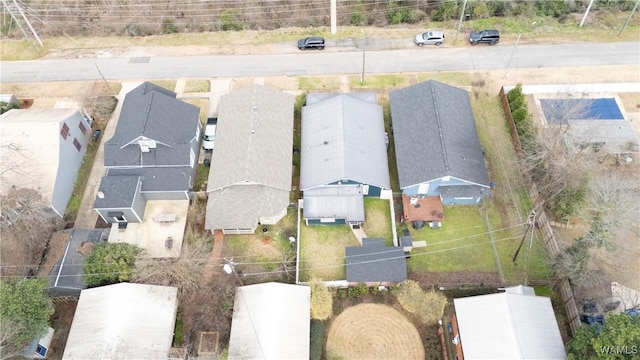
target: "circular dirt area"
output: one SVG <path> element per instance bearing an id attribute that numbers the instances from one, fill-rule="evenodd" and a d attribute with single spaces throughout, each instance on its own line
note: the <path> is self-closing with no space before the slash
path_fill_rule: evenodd
<path id="1" fill-rule="evenodd" d="M 418 332 L 414 325 L 398 311 L 386 305 L 376 304 L 361 304 L 347 309 L 334 320 L 329 331 L 327 342 L 327 358 L 358 359 L 425 359 L 424 347 Z"/>

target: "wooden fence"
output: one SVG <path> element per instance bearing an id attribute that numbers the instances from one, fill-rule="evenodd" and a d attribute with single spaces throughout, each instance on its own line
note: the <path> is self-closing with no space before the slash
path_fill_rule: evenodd
<path id="1" fill-rule="evenodd" d="M 545 247 L 548 254 L 551 258 L 555 257 L 560 251 L 558 244 L 551 226 L 544 209 L 544 202 L 535 184 L 527 182 L 528 191 L 532 204 L 533 208 L 536 212 L 535 221 L 542 234 Z M 559 278 L 554 274 L 557 280 L 555 285 L 561 296 L 573 337 L 581 325 L 578 308 L 569 282 L 565 279 Z M 503 108 L 507 124 L 510 130 L 511 135 L 519 161 L 519 168 L 522 173 L 526 172 L 523 161 L 524 156 L 514 120 L 511 113 L 504 88 L 501 88 L 499 95 Z"/>

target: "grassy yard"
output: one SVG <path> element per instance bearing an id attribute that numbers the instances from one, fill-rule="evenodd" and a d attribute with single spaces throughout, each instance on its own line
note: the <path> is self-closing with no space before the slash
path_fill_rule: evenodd
<path id="1" fill-rule="evenodd" d="M 366 220 L 362 228 L 369 238 L 384 238 L 387 245 L 389 246 L 393 246 L 389 201 L 377 198 L 364 198 L 365 214 L 365 218 Z"/>
<path id="2" fill-rule="evenodd" d="M 299 260 L 300 272 L 300 281 L 304 282 L 308 281 L 312 278 L 316 278 L 324 280 L 342 280 L 346 278 L 345 259 L 345 247 L 352 246 L 359 246 L 358 242 L 348 225 L 332 225 L 306 226 L 302 220 L 301 225 L 300 246 L 300 256 Z"/>
<path id="3" fill-rule="evenodd" d="M 338 91 L 340 88 L 340 79 L 336 76 L 317 76 L 313 77 L 298 77 L 298 86 L 300 90 L 311 91 Z"/>
<path id="4" fill-rule="evenodd" d="M 194 79 L 186 81 L 184 92 L 188 93 L 197 92 L 208 92 L 210 89 L 210 82 L 209 80 L 201 79 Z"/>

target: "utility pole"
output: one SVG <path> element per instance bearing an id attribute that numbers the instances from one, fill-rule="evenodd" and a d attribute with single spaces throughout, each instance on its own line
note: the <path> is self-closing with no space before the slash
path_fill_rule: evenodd
<path id="1" fill-rule="evenodd" d="M 362 61 L 362 72 L 360 82 L 361 86 L 362 85 L 364 84 L 365 68 L 365 60 L 366 42 L 366 38 L 365 34 L 364 29 L 361 29 L 363 36 L 363 42 Z"/>
<path id="2" fill-rule="evenodd" d="M 628 24 L 631 19 L 637 8 L 640 3 L 640 0 L 638 0 L 635 5 L 631 12 L 631 13 L 628 18 L 625 22 L 621 30 L 620 31 L 619 36 L 623 35 L 622 34 L 622 33 Z"/>
<path id="3" fill-rule="evenodd" d="M 24 28 L 21 23 L 24 21 L 41 47 L 44 45 L 26 17 L 20 6 L 16 0 L 11 1 L 9 0 L 0 0 L 4 6 L 2 7 L 7 11 L 8 11 L 12 19 L 16 24 L 22 33 L 25 38 L 36 52 L 39 52 L 35 45 L 31 40 L 29 36 Z"/>
<path id="4" fill-rule="evenodd" d="M 593 3 L 594 3 L 594 0 L 590 0 L 590 2 L 579 24 L 579 27 L 582 27 L 586 19 L 591 8 Z"/>
<path id="5" fill-rule="evenodd" d="M 520 251 L 524 243 L 524 241 L 528 233 L 535 225 L 535 218 L 536 214 L 535 210 L 531 210 L 531 212 L 529 215 L 527 222 L 527 227 L 520 243 L 516 251 L 512 260 L 515 264 Z"/>
<path id="6" fill-rule="evenodd" d="M 456 40 L 458 37 L 458 35 L 461 29 L 462 21 L 464 17 L 466 8 L 467 0 L 464 0 L 464 1 L 463 5 L 459 22 L 456 33 Z"/>

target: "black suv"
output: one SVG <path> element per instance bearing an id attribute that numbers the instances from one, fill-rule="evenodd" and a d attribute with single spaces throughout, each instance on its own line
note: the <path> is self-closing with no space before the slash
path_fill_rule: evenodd
<path id="1" fill-rule="evenodd" d="M 469 38 L 469 42 L 473 45 L 480 43 L 487 43 L 491 45 L 494 45 L 498 43 L 500 39 L 500 35 L 498 30 L 483 30 L 479 31 L 470 33 Z"/>
<path id="2" fill-rule="evenodd" d="M 302 50 L 311 49 L 316 49 L 320 50 L 324 49 L 325 45 L 325 41 L 324 38 L 320 37 L 307 37 L 307 38 L 299 40 L 297 45 L 298 49 Z"/>

